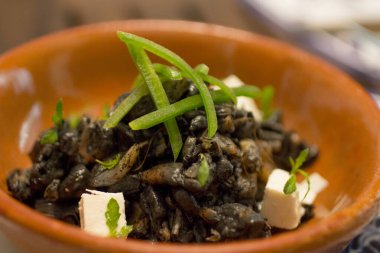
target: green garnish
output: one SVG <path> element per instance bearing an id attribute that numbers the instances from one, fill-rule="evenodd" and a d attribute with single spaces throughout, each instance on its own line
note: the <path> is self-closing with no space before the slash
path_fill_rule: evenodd
<path id="1" fill-rule="evenodd" d="M 97 159 L 95 161 L 104 167 L 104 168 L 109 169 L 113 169 L 119 162 L 121 158 L 121 156 L 119 152 L 116 156 L 106 161 L 101 161 Z"/>
<path id="2" fill-rule="evenodd" d="M 154 67 L 145 51 L 140 47 L 132 45 L 128 45 L 130 51 L 133 56 L 135 64 L 139 71 L 145 83 L 149 90 L 153 100 L 158 110 L 159 109 L 168 106 L 170 103 L 165 91 L 163 87 L 160 79 L 155 71 Z M 175 117 L 164 122 L 167 131 L 173 154 L 175 160 L 176 160 L 181 150 L 182 146 L 182 138 Z"/>
<path id="3" fill-rule="evenodd" d="M 117 34 L 120 39 L 121 40 L 128 45 L 132 44 L 133 45 L 141 47 L 146 50 L 164 59 L 172 64 L 180 70 L 193 81 L 198 90 L 203 102 L 207 118 L 208 126 L 208 136 L 213 137 L 217 130 L 218 125 L 217 122 L 217 118 L 215 109 L 214 104 L 209 91 L 207 87 L 203 81 L 195 71 L 191 67 L 188 63 L 187 63 L 180 57 L 176 54 L 170 50 L 154 42 L 144 38 L 132 34 L 119 31 Z M 134 58 L 133 54 L 131 58 Z"/>
<path id="4" fill-rule="evenodd" d="M 59 99 L 56 104 L 55 114 L 52 116 L 52 120 L 56 127 L 60 127 L 62 125 L 63 121 L 63 106 L 62 99 Z"/>
<path id="5" fill-rule="evenodd" d="M 58 139 L 58 129 L 62 126 L 63 122 L 63 106 L 62 99 L 59 99 L 56 104 L 55 110 L 55 114 L 52 116 L 52 120 L 54 124 L 54 128 L 51 129 L 44 134 L 41 138 L 40 143 L 43 144 L 51 144 L 57 141 Z"/>
<path id="6" fill-rule="evenodd" d="M 149 94 L 148 88 L 144 85 L 144 81 L 140 73 L 136 78 L 133 85 L 133 89 L 131 93 L 124 99 L 106 121 L 104 125 L 106 129 L 115 127 L 128 112 L 132 109 L 134 105 L 138 103 L 141 98 Z M 153 65 L 157 73 L 163 75 L 166 79 L 175 80 L 181 80 L 182 76 L 180 72 L 174 68 L 170 67 L 166 65 L 155 63 Z"/>
<path id="7" fill-rule="evenodd" d="M 204 187 L 206 184 L 208 180 L 209 176 L 209 169 L 210 171 L 209 165 L 205 156 L 206 155 L 200 154 L 201 160 L 197 175 L 197 179 L 201 186 L 202 187 Z"/>
<path id="8" fill-rule="evenodd" d="M 195 71 L 200 74 L 207 75 L 208 75 L 209 71 L 209 67 L 205 64 L 200 64 L 195 67 Z"/>
<path id="9" fill-rule="evenodd" d="M 106 121 L 103 127 L 107 129 L 115 127 L 128 112 L 137 104 L 142 97 L 149 94 L 149 91 L 147 87 L 141 83 L 119 104 L 119 105 L 112 113 L 108 119 Z"/>
<path id="10" fill-rule="evenodd" d="M 76 129 L 78 126 L 81 120 L 81 119 L 77 114 L 73 114 L 68 117 L 68 121 L 70 129 Z"/>
<path id="11" fill-rule="evenodd" d="M 309 149 L 305 149 L 301 151 L 301 152 L 298 156 L 295 161 L 292 157 L 289 157 L 290 165 L 291 163 L 292 168 L 290 172 L 290 176 L 284 187 L 283 192 L 288 195 L 296 191 L 296 174 L 298 173 L 302 175 L 306 180 L 308 185 L 308 189 L 303 198 L 304 200 L 310 190 L 310 182 L 308 173 L 301 169 L 300 170 L 301 167 L 308 157 Z"/>
<path id="12" fill-rule="evenodd" d="M 56 129 L 51 129 L 46 132 L 45 133 L 41 138 L 40 143 L 43 144 L 50 144 L 55 143 L 58 139 L 58 134 Z"/>
<path id="13" fill-rule="evenodd" d="M 119 209 L 120 211 L 120 207 L 117 201 L 113 198 L 111 198 L 108 203 L 106 213 L 105 211 L 106 224 L 109 230 L 109 236 L 119 238 L 123 238 L 127 237 L 129 233 L 133 230 L 133 226 L 123 226 L 118 232 L 117 230 L 119 219 L 121 215 Z"/>
<path id="14" fill-rule="evenodd" d="M 138 74 L 134 81 L 132 85 L 133 90 L 134 89 L 139 86 L 143 84 L 144 81 L 143 80 L 140 74 Z"/>
<path id="15" fill-rule="evenodd" d="M 179 71 L 175 68 L 167 65 L 156 63 L 153 64 L 153 65 L 155 72 L 159 75 L 162 82 L 162 83 L 168 80 L 180 80 L 183 78 L 181 72 Z M 133 85 L 131 86 L 134 88 L 138 86 L 140 84 L 144 82 L 143 77 L 142 79 L 141 74 L 138 74 L 134 81 Z"/>
<path id="16" fill-rule="evenodd" d="M 118 202 L 113 198 L 111 198 L 108 203 L 107 206 L 107 210 L 105 214 L 106 222 L 107 227 L 109 228 L 109 232 L 110 236 L 115 237 L 117 233 L 117 228 L 119 219 L 121 215 L 119 211 L 120 208 Z"/>
<path id="17" fill-rule="evenodd" d="M 179 71 L 175 68 L 167 65 L 156 63 L 154 63 L 153 66 L 156 73 L 164 77 L 168 80 L 180 80 L 183 78 L 181 72 Z"/>
<path id="18" fill-rule="evenodd" d="M 288 195 L 296 191 L 296 178 L 294 174 L 292 174 L 289 178 L 284 186 L 283 192 Z"/>
<path id="19" fill-rule="evenodd" d="M 104 128 L 108 129 L 116 126 L 122 119 L 139 101 L 143 97 L 150 94 L 156 106 L 157 110 L 147 114 L 129 123 L 132 130 L 137 130 L 149 128 L 158 124 L 164 123 L 168 134 L 174 158 L 178 158 L 182 145 L 182 138 L 176 121 L 176 117 L 186 112 L 194 109 L 203 107 L 206 113 L 208 133 L 208 137 L 213 137 L 217 130 L 217 119 L 214 104 L 223 102 L 232 101 L 236 103 L 238 95 L 248 96 L 253 98 L 262 97 L 259 88 L 245 86 L 233 90 L 218 79 L 208 74 L 209 70 L 208 66 L 204 64 L 199 64 L 194 69 L 180 57 L 168 49 L 147 39 L 132 34 L 119 31 L 117 34 L 120 40 L 126 44 L 134 61 L 139 73 L 133 84 L 134 89 L 119 105 L 105 122 Z M 162 84 L 162 83 L 171 80 L 180 80 L 185 77 L 191 79 L 198 90 L 199 95 L 188 97 L 172 104 L 171 105 Z M 173 65 L 169 66 L 157 63 L 153 64 L 145 51 L 155 54 Z M 204 82 L 206 82 L 220 87 L 220 91 L 210 91 Z"/>
<path id="20" fill-rule="evenodd" d="M 129 125 L 132 130 L 136 130 L 147 129 L 154 126 L 166 121 L 167 120 L 176 117 L 194 109 L 199 108 L 203 106 L 202 100 L 200 95 L 194 95 L 183 99 L 170 105 L 147 114 L 140 117 L 130 122 Z M 261 94 L 260 89 L 254 86 L 250 86 L 246 85 L 248 86 L 243 86 L 231 89 L 236 96 L 244 96 L 254 98 L 258 98 Z M 230 97 L 220 90 L 215 91 L 211 91 L 211 95 L 213 100 L 215 104 L 217 104 L 225 102 L 230 101 Z"/>
<path id="21" fill-rule="evenodd" d="M 110 114 L 110 106 L 107 104 L 105 104 L 102 109 L 102 115 L 101 119 L 103 120 L 107 120 L 109 118 Z"/>
<path id="22" fill-rule="evenodd" d="M 272 102 L 274 95 L 274 88 L 271 86 L 267 86 L 262 89 L 262 94 L 260 100 L 260 108 L 263 113 L 263 118 L 264 120 L 269 118 L 273 111 L 272 106 Z"/>
<path id="23" fill-rule="evenodd" d="M 307 182 L 307 187 L 308 185 L 307 191 L 304 196 L 303 199 L 304 200 L 309 192 L 310 192 L 310 181 L 309 174 L 303 170 L 298 170 L 298 174 L 299 173 L 304 177 Z"/>
<path id="24" fill-rule="evenodd" d="M 132 232 L 133 228 L 133 225 L 126 225 L 122 227 L 119 232 L 117 237 L 120 238 L 124 238 L 128 237 L 129 233 Z"/>
<path id="25" fill-rule="evenodd" d="M 225 94 L 229 96 L 232 101 L 236 104 L 237 103 L 237 99 L 236 96 L 230 87 L 229 87 L 223 82 L 217 78 L 210 75 L 207 75 L 200 72 L 199 74 L 204 81 L 211 84 L 218 86 Z"/>
<path id="26" fill-rule="evenodd" d="M 236 104 L 237 103 L 237 99 L 231 88 L 227 86 L 224 82 L 215 77 L 212 76 L 208 74 L 209 72 L 209 67 L 205 64 L 200 64 L 195 67 L 195 71 L 199 74 L 203 81 L 208 82 L 206 83 L 212 84 L 217 86 L 230 97 L 234 104 L 235 103 Z"/>

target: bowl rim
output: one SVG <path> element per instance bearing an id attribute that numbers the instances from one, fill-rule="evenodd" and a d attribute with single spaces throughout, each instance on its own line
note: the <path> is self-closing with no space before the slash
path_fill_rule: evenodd
<path id="1" fill-rule="evenodd" d="M 377 168 L 376 173 L 356 201 L 345 208 L 330 215 L 319 222 L 312 224 L 306 230 L 302 227 L 296 230 L 280 234 L 270 238 L 227 242 L 212 244 L 201 244 L 157 243 L 135 239 L 121 240 L 98 237 L 81 231 L 81 229 L 47 217 L 42 215 L 13 198 L 4 191 L 0 189 L 0 216 L 9 222 L 25 228 L 53 240 L 73 246 L 79 246 L 98 251 L 102 250 L 128 252 L 149 252 L 166 253 L 183 251 L 183 253 L 198 252 L 210 253 L 215 252 L 230 252 L 232 248 L 234 252 L 261 252 L 271 250 L 280 252 L 285 249 L 300 250 L 312 248 L 323 248 L 327 245 L 325 239 L 329 239 L 328 243 L 332 244 L 344 236 L 347 230 L 356 231 L 364 225 L 358 219 L 354 219 L 352 215 L 364 217 L 368 223 L 378 207 L 380 198 L 380 168 Z M 284 53 L 306 57 L 311 62 L 327 72 L 337 76 L 353 89 L 361 96 L 367 96 L 366 102 L 368 106 L 378 109 L 376 104 L 365 91 L 362 87 L 341 71 L 320 59 L 283 42 L 278 41 L 245 31 L 218 25 L 176 20 L 130 20 L 126 21 L 115 21 L 86 25 L 57 32 L 35 39 L 7 52 L 0 56 L 0 63 L 21 51 L 64 40 L 66 36 L 93 34 L 122 30 L 189 33 L 187 34 L 213 36 L 240 42 L 254 41 L 264 47 L 275 48 L 280 53 Z M 380 116 L 375 119 L 380 123 Z"/>

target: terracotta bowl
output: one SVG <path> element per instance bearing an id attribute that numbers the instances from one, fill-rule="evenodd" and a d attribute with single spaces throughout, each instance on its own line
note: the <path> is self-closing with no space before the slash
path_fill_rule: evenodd
<path id="1" fill-rule="evenodd" d="M 26 252 L 103 252 L 165 253 L 178 252 L 186 253 L 195 252 L 209 253 L 214 252 L 339 252 L 374 216 L 379 206 L 380 186 L 380 114 L 375 104 L 362 88 L 345 74 L 319 59 L 283 43 L 242 31 L 218 26 L 178 21 L 157 21 L 135 21 L 108 23 L 82 27 L 58 33 L 30 42 L 3 55 L 0 59 L 0 211 L 0 229 L 17 247 Z M 66 114 L 86 108 L 100 109 L 105 103 L 111 103 L 121 93 L 129 89 L 129 85 L 137 73 L 126 48 L 114 35 L 117 30 L 128 31 L 151 39 L 173 50 L 193 64 L 206 63 L 211 67 L 211 73 L 219 77 L 235 74 L 247 83 L 261 86 L 271 84 L 276 88 L 276 106 L 282 110 L 286 127 L 298 131 L 304 139 L 319 146 L 321 154 L 319 159 L 311 169 L 320 173 L 331 182 L 329 187 L 319 195 L 316 204 L 317 217 L 296 230 L 280 234 L 268 239 L 239 241 L 213 244 L 190 244 L 158 243 L 136 240 L 120 240 L 100 238 L 84 233 L 80 229 L 43 216 L 9 196 L 6 189 L 5 177 L 13 168 L 30 166 L 27 153 L 40 130 L 50 126 L 50 118 L 58 98 L 64 98 Z"/>

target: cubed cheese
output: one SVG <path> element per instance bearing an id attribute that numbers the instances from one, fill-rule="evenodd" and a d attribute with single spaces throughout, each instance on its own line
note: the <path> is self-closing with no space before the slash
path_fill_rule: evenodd
<path id="1" fill-rule="evenodd" d="M 122 193 L 109 193 L 92 190 L 86 190 L 87 193 L 82 194 L 81 199 L 79 203 L 79 208 L 81 228 L 90 233 L 104 237 L 109 236 L 109 229 L 106 222 L 105 214 L 107 210 L 107 206 L 111 198 L 114 198 L 117 202 L 119 206 L 120 218 L 119 216 L 117 231 L 119 231 L 122 227 L 126 225 L 125 210 L 125 201 Z"/>
<path id="2" fill-rule="evenodd" d="M 235 75 L 230 75 L 224 79 L 223 82 L 228 86 L 231 88 L 240 87 L 244 85 L 244 83 Z"/>
<path id="3" fill-rule="evenodd" d="M 302 203 L 311 205 L 314 201 L 318 194 L 328 186 L 328 181 L 322 177 L 319 173 L 315 172 L 316 173 L 312 173 L 309 177 L 310 183 L 310 190 L 308 194 L 307 194 L 305 198 L 304 197 L 307 191 L 308 185 L 306 180 L 302 181 L 301 183 L 297 185 L 297 189 L 299 190 L 299 196 Z"/>
<path id="4" fill-rule="evenodd" d="M 304 209 L 301 205 L 299 198 L 299 193 L 297 190 L 293 193 L 289 195 L 283 194 L 283 189 L 286 182 L 289 179 L 290 175 L 287 171 L 279 169 L 274 169 L 269 178 L 265 190 L 261 210 L 262 215 L 268 220 L 269 225 L 279 228 L 286 229 L 292 229 L 296 228 L 299 224 L 302 217 L 304 213 Z"/>
<path id="5" fill-rule="evenodd" d="M 244 97 L 238 97 L 237 100 L 237 108 L 252 112 L 256 120 L 256 121 L 261 122 L 262 120 L 262 113 L 258 108 L 254 100 L 250 98 Z M 234 75 L 231 75 L 226 78 L 223 81 L 226 85 L 232 88 L 237 87 L 243 86 L 244 84 L 238 77 Z"/>

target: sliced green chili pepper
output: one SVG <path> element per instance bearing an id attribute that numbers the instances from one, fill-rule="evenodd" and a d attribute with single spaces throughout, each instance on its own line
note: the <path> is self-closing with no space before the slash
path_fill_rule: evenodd
<path id="1" fill-rule="evenodd" d="M 134 130 L 146 129 L 166 121 L 167 120 L 183 114 L 194 109 L 203 107 L 202 99 L 200 95 L 194 95 L 181 100 L 168 106 L 162 108 L 138 118 L 130 122 L 129 126 Z M 248 86 L 243 86 L 231 89 L 236 96 L 244 96 L 254 98 L 260 97 L 261 93 L 260 89 L 254 86 L 250 86 L 246 85 Z M 217 104 L 229 101 L 232 99 L 221 90 L 216 91 L 212 91 L 211 94 L 213 101 Z"/>
<path id="2" fill-rule="evenodd" d="M 155 71 L 160 77 L 162 83 L 167 80 L 180 80 L 183 78 L 181 72 L 176 69 L 167 65 L 156 63 L 154 63 L 153 66 L 155 70 Z M 143 82 L 143 80 L 140 74 L 138 74 L 132 86 L 133 88 L 136 87 L 139 83 Z"/>
<path id="3" fill-rule="evenodd" d="M 170 50 L 154 42 L 149 40 L 132 34 L 119 31 L 117 34 L 120 39 L 127 44 L 132 44 L 138 46 L 140 46 L 146 50 L 164 59 L 169 62 L 175 66 L 188 76 L 193 81 L 199 92 L 206 112 L 208 127 L 208 136 L 213 137 L 217 130 L 217 118 L 215 109 L 213 101 L 209 91 L 207 87 L 197 73 L 193 70 L 189 64 L 185 62 L 182 58 Z"/>
<path id="4" fill-rule="evenodd" d="M 230 87 L 229 87 L 223 82 L 217 78 L 210 75 L 206 75 L 202 73 L 199 73 L 199 74 L 204 81 L 217 86 L 226 94 L 228 95 L 235 104 L 237 103 L 237 99 L 234 93 Z"/>
<path id="5" fill-rule="evenodd" d="M 150 94 L 158 110 L 166 106 L 170 105 L 169 100 L 163 87 L 161 81 L 156 72 L 148 56 L 142 47 L 137 46 L 129 44 L 128 47 L 131 53 L 134 57 L 135 64 L 139 71 L 144 81 L 150 92 Z M 182 146 L 182 138 L 175 118 L 171 118 L 164 122 L 168 135 L 174 157 L 174 160 L 176 160 L 181 150 Z"/>
<path id="6" fill-rule="evenodd" d="M 167 65 L 156 63 L 154 63 L 153 66 L 156 73 L 165 77 L 170 80 L 180 80 L 183 78 L 181 73 L 175 68 Z"/>
<path id="7" fill-rule="evenodd" d="M 109 118 L 106 121 L 103 127 L 107 129 L 115 127 L 128 112 L 137 104 L 142 97 L 149 94 L 149 91 L 147 87 L 141 83 L 119 104 L 119 105 L 111 114 Z"/>
<path id="8" fill-rule="evenodd" d="M 208 75 L 209 71 L 209 67 L 205 64 L 200 64 L 196 66 L 195 69 L 196 72 L 206 75 Z"/>

